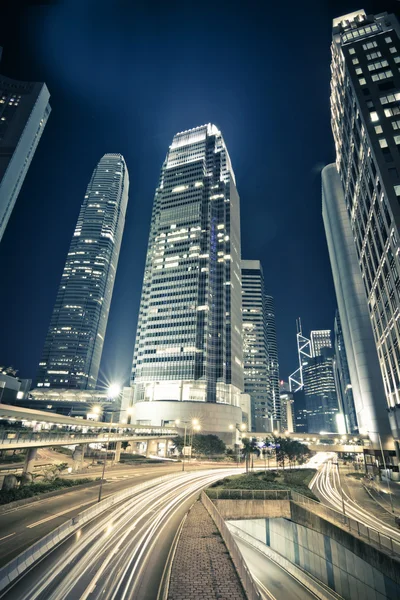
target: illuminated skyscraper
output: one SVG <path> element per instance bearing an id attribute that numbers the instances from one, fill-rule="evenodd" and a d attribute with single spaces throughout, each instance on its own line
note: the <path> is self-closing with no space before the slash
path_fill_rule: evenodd
<path id="1" fill-rule="evenodd" d="M 325 168 L 323 174 L 323 211 L 339 309 L 354 395 L 360 433 L 368 433 L 378 447 L 380 437 L 389 448 L 391 442 L 387 416 L 391 419 L 393 435 L 399 439 L 400 409 L 400 291 L 399 237 L 400 215 L 400 136 L 398 132 L 400 125 L 400 28 L 396 17 L 385 13 L 375 16 L 367 15 L 361 10 L 333 20 L 331 100 L 332 127 L 336 149 L 336 164 Z M 378 374 L 378 365 L 383 377 Z"/>
<path id="2" fill-rule="evenodd" d="M 208 124 L 175 135 L 163 165 L 154 201 L 134 354 L 132 380 L 137 421 L 159 423 L 193 415 L 200 416 L 204 428 L 216 427 L 224 428 L 227 423 L 217 422 L 222 411 L 233 424 L 241 418 L 240 395 L 243 391 L 243 359 L 242 340 L 239 196 L 236 189 L 235 178 L 226 146 L 221 133 L 214 125 Z M 236 410 L 222 410 L 229 406 Z"/>
<path id="3" fill-rule="evenodd" d="M 332 348 L 331 330 L 314 330 L 310 332 L 311 352 L 313 357 L 320 356 L 322 353 L 322 348 Z"/>
<path id="4" fill-rule="evenodd" d="M 106 154 L 100 160 L 94 171 L 86 192 L 68 254 L 57 296 L 46 340 L 37 378 L 37 387 L 92 389 L 96 387 L 122 238 L 128 199 L 129 181 L 127 167 L 121 154 Z"/>
<path id="5" fill-rule="evenodd" d="M 0 242 L 3 235 L 17 198 L 51 110 L 49 103 L 50 95 L 45 83 L 24 82 L 11 79 L 0 75 Z"/>
<path id="6" fill-rule="evenodd" d="M 265 298 L 266 312 L 266 326 L 267 346 L 269 361 L 269 385 L 272 407 L 272 415 L 274 423 L 274 429 L 279 429 L 279 422 L 281 417 L 280 410 L 279 370 L 276 330 L 275 313 L 274 300 L 272 296 L 266 294 Z"/>
<path id="7" fill-rule="evenodd" d="M 270 385 L 270 362 L 268 352 L 267 327 L 267 310 L 262 266 L 259 260 L 242 260 L 242 300 L 243 322 L 243 349 L 244 371 L 244 390 L 251 396 L 252 432 L 273 432 L 273 406 Z"/>
<path id="8" fill-rule="evenodd" d="M 357 418 L 355 410 L 353 392 L 351 382 L 349 369 L 341 324 L 338 310 L 335 315 L 334 334 L 334 347 L 335 351 L 334 362 L 334 371 L 336 386 L 339 402 L 340 411 L 344 417 L 344 422 L 346 433 L 353 434 L 358 433 L 358 427 Z"/>

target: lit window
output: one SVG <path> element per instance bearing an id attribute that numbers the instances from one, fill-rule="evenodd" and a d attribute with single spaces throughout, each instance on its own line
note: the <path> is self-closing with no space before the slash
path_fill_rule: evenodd
<path id="1" fill-rule="evenodd" d="M 383 132 L 382 128 L 379 124 L 379 126 L 375 126 L 375 132 L 378 134 L 384 133 Z"/>
<path id="2" fill-rule="evenodd" d="M 379 117 L 377 112 L 375 111 L 374 111 L 370 113 L 370 117 L 372 122 L 376 122 L 379 121 Z"/>
<path id="3" fill-rule="evenodd" d="M 366 85 L 366 81 L 365 78 L 361 78 L 360 77 L 359 82 L 361 86 Z"/>
<path id="4" fill-rule="evenodd" d="M 397 51 L 398 50 L 394 47 L 390 47 L 389 50 L 392 54 L 396 53 Z"/>
<path id="5" fill-rule="evenodd" d="M 391 37 L 386 37 L 385 40 L 386 43 L 391 43 L 392 41 Z"/>
<path id="6" fill-rule="evenodd" d="M 349 54 L 355 54 L 355 49 L 354 48 L 350 48 L 349 50 Z"/>
<path id="7" fill-rule="evenodd" d="M 359 60 L 358 58 L 354 58 L 352 61 L 352 62 L 354 65 L 359 64 Z"/>
<path id="8" fill-rule="evenodd" d="M 396 135 L 394 136 L 394 140 L 396 144 L 396 145 L 400 145 L 400 135 Z"/>
<path id="9" fill-rule="evenodd" d="M 380 140 L 379 138 L 379 143 L 381 148 L 385 148 L 388 147 L 388 144 L 386 139 L 385 138 L 381 138 Z"/>
<path id="10" fill-rule="evenodd" d="M 362 69 L 361 68 L 357 68 L 356 70 L 356 74 L 359 75 L 363 73 Z"/>
<path id="11" fill-rule="evenodd" d="M 395 193 L 397 197 L 400 197 L 400 185 L 395 185 L 394 188 Z"/>

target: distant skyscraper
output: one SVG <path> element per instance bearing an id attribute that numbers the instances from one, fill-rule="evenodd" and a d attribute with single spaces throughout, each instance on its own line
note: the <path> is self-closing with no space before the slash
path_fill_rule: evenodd
<path id="1" fill-rule="evenodd" d="M 333 369 L 333 349 L 325 346 L 320 349 L 319 354 L 310 358 L 308 364 L 303 369 L 305 399 L 307 414 L 308 432 L 313 433 L 318 433 L 322 431 L 329 432 L 338 432 L 337 417 L 339 410 L 338 402 Z"/>
<path id="2" fill-rule="evenodd" d="M 339 308 L 350 371 L 360 431 L 369 433 L 374 442 L 378 445 L 378 433 L 390 446 L 390 435 L 387 423 L 387 408 L 390 416 L 395 437 L 399 437 L 400 413 L 400 286 L 399 240 L 400 158 L 399 152 L 400 78 L 399 72 L 400 54 L 399 24 L 394 16 L 383 13 L 375 17 L 366 15 L 362 10 L 333 20 L 331 102 L 332 126 L 336 149 L 336 166 L 328 166 L 323 173 L 324 216 Z M 384 383 L 387 402 L 383 402 L 381 381 L 376 372 L 376 360 L 370 344 L 370 321 Z"/>
<path id="3" fill-rule="evenodd" d="M 0 75 L 0 242 L 3 235 L 20 190 L 51 110 L 49 103 L 50 95 L 45 83 L 24 82 L 11 79 Z"/>
<path id="4" fill-rule="evenodd" d="M 275 422 L 274 427 L 279 428 L 279 422 L 281 417 L 280 410 L 279 379 L 279 366 L 277 346 L 275 315 L 274 300 L 272 296 L 266 295 L 265 299 L 266 305 L 267 343 L 267 347 L 269 359 L 269 373 L 270 391 L 272 406 L 272 415 Z"/>
<path id="5" fill-rule="evenodd" d="M 281 380 L 279 385 L 280 395 L 281 421 L 281 431 L 291 433 L 295 431 L 294 399 L 294 393 L 290 391 L 290 387 L 288 383 Z"/>
<path id="6" fill-rule="evenodd" d="M 336 386 L 339 402 L 339 407 L 344 416 L 345 425 L 346 429 L 346 433 L 358 433 L 358 426 L 354 403 L 354 400 L 348 364 L 346 352 L 343 338 L 343 334 L 338 311 L 336 311 L 334 327 L 334 348 L 335 352 L 334 361 L 334 371 Z"/>
<path id="7" fill-rule="evenodd" d="M 192 415 L 200 417 L 203 429 L 228 427 L 221 413 L 233 423 L 241 418 L 240 395 L 243 391 L 243 372 L 239 197 L 229 156 L 222 134 L 214 125 L 208 124 L 175 135 L 164 162 L 155 195 L 135 346 L 132 377 L 137 421 L 156 423 Z M 226 406 L 236 407 L 233 411 L 225 410 Z"/>
<path id="8" fill-rule="evenodd" d="M 123 233 L 128 199 L 129 181 L 128 173 L 124 158 L 119 154 L 106 154 L 101 159 L 95 169 L 89 183 L 69 250 L 58 292 L 46 340 L 37 378 L 37 387 L 92 389 L 96 386 Z"/>
<path id="9" fill-rule="evenodd" d="M 321 356 L 322 352 L 321 353 L 322 348 L 332 348 L 331 330 L 315 330 L 310 332 L 311 349 L 312 357 Z"/>
<path id="10" fill-rule="evenodd" d="M 244 371 L 244 390 L 251 396 L 252 432 L 273 432 L 273 422 L 274 408 L 270 386 L 270 360 L 268 355 L 267 320 L 267 309 L 262 266 L 259 260 L 242 260 L 242 300 L 243 322 L 243 349 Z"/>

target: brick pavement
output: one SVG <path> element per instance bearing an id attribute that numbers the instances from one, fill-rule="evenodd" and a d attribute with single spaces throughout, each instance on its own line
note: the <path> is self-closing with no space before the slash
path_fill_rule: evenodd
<path id="1" fill-rule="evenodd" d="M 200 501 L 197 501 L 192 507 L 184 524 L 175 554 L 171 572 L 168 600 L 246 600 L 246 596 L 227 549 L 214 522 Z"/>

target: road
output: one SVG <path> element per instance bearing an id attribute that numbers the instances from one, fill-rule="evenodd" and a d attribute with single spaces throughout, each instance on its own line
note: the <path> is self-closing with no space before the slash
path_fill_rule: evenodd
<path id="1" fill-rule="evenodd" d="M 343 491 L 343 498 L 345 511 L 346 515 L 373 529 L 378 530 L 379 532 L 391 537 L 400 543 L 400 531 L 390 526 L 383 518 L 379 518 L 376 514 L 371 514 L 359 503 L 349 496 L 345 489 L 340 486 L 338 471 L 337 466 L 329 459 L 320 470 L 312 483 L 312 489 L 320 498 L 324 503 L 342 513 L 343 509 L 342 502 L 341 488 Z"/>
<path id="2" fill-rule="evenodd" d="M 255 548 L 241 539 L 240 537 L 234 535 L 235 540 L 256 583 L 262 595 L 265 600 L 315 600 L 316 596 L 306 588 L 286 571 Z"/>
<path id="3" fill-rule="evenodd" d="M 6 563 L 36 541 L 60 525 L 97 501 L 99 490 L 98 485 L 90 488 L 75 490 L 71 489 L 56 496 L 35 502 L 22 507 L 9 509 L 2 507 L 0 514 L 0 567 Z M 110 468 L 106 474 L 107 481 L 103 486 L 103 498 L 134 485 L 171 473 L 178 473 L 182 469 L 181 464 L 170 463 L 161 465 L 121 466 Z M 204 470 L 202 466 L 189 465 L 185 467 L 191 471 Z M 100 467 L 97 472 L 92 471 L 89 475 L 97 477 L 101 475 Z M 81 477 L 87 477 L 87 473 Z"/>
<path id="4" fill-rule="evenodd" d="M 82 600 L 124 600 L 130 598 L 145 600 L 156 599 L 164 567 L 173 538 L 184 515 L 201 489 L 221 477 L 221 471 L 201 471 L 180 473 L 164 482 L 149 481 L 146 489 L 123 501 L 83 527 L 54 550 L 29 572 L 10 590 L 1 596 L 10 600 L 74 600 L 78 597 Z M 236 473 L 237 469 L 226 469 L 224 476 Z"/>

